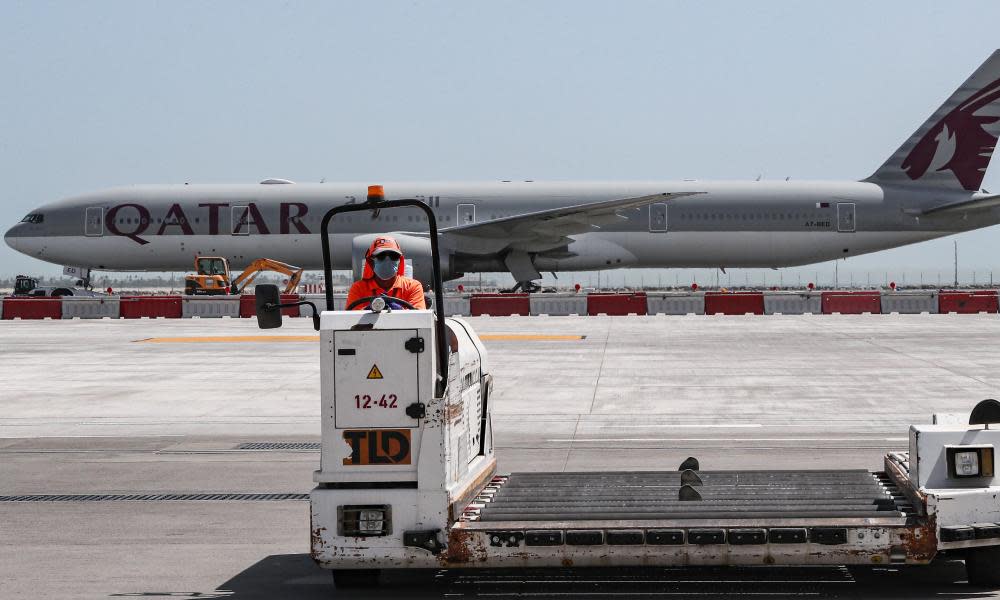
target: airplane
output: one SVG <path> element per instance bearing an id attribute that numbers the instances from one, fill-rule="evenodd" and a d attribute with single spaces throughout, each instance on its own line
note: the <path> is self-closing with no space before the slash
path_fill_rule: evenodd
<path id="1" fill-rule="evenodd" d="M 521 289 L 536 289 L 541 273 L 643 267 L 778 268 L 841 259 L 1000 224 L 1000 196 L 980 189 L 1000 131 L 1000 49 L 992 54 L 871 176 L 859 181 L 717 181 L 565 182 L 507 181 L 480 183 L 385 183 L 385 198 L 418 198 L 433 208 L 440 228 L 443 276 L 451 280 L 469 272 L 509 271 Z M 29 256 L 83 271 L 187 271 L 196 255 L 224 256 L 237 268 L 263 256 L 313 269 L 322 269 L 319 234 L 321 216 L 336 204 L 364 202 L 368 183 L 297 183 L 272 178 L 256 184 L 218 185 L 145 185 L 117 188 L 73 197 L 37 208 L 4 235 L 7 245 Z M 361 273 L 364 252 L 377 235 L 392 234 L 414 266 L 414 276 L 427 284 L 431 274 L 428 222 L 416 209 L 338 215 L 330 229 L 335 268 Z"/>

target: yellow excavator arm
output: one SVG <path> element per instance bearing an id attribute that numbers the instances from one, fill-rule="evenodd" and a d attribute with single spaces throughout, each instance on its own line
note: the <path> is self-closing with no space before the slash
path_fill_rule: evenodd
<path id="1" fill-rule="evenodd" d="M 290 277 L 283 293 L 288 294 L 293 292 L 297 287 L 304 273 L 304 269 L 275 260 L 263 258 L 254 261 L 241 273 L 233 279 L 231 286 L 231 293 L 240 294 L 261 272 L 272 271 L 284 274 Z"/>

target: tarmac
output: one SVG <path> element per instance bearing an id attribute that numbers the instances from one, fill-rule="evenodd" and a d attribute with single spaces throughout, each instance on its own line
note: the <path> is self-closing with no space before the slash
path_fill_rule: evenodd
<path id="1" fill-rule="evenodd" d="M 38 494 L 113 495 L 87 501 L 0 501 L 0 598 L 156 598 L 483 597 L 504 596 L 616 598 L 705 595 L 1000 598 L 1000 591 L 968 586 L 961 563 L 951 561 L 920 568 L 849 569 L 841 567 L 714 569 L 579 570 L 397 573 L 375 593 L 334 591 L 329 575 L 308 560 L 308 502 L 293 498 L 192 499 L 201 494 L 306 494 L 311 488 L 319 438 L 319 370 L 317 346 L 309 319 L 286 319 L 282 330 L 259 331 L 253 319 L 1 321 L 0 335 L 0 497 Z M 696 456 L 704 469 L 777 468 L 879 468 L 885 451 L 905 449 L 909 424 L 930 421 L 933 412 L 966 415 L 980 399 L 1000 396 L 1000 319 L 995 315 L 921 315 L 686 316 L 682 317 L 484 317 L 467 319 L 484 338 L 495 380 L 494 427 L 500 471 L 674 469 L 687 456 Z M 243 449 L 242 444 L 287 443 L 278 449 Z M 144 500 L 120 495 L 161 495 Z"/>

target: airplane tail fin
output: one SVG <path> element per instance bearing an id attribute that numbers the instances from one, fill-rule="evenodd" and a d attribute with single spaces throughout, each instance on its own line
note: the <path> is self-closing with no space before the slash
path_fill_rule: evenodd
<path id="1" fill-rule="evenodd" d="M 882 166 L 864 181 L 876 183 L 925 185 L 949 189 L 974 191 L 979 189 L 1000 133 L 1000 50 L 997 50 L 938 108 Z"/>

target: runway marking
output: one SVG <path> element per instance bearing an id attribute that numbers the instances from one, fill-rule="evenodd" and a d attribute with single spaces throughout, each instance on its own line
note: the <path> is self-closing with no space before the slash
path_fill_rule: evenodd
<path id="1" fill-rule="evenodd" d="M 479 336 L 481 340 L 488 341 L 575 341 L 585 339 L 586 335 L 556 335 L 534 334 L 483 334 Z"/>
<path id="2" fill-rule="evenodd" d="M 731 438 L 725 441 L 732 443 L 745 442 L 875 442 L 879 441 L 892 442 L 908 441 L 908 437 L 888 437 L 884 438 L 874 437 L 867 438 Z M 544 441 L 553 443 L 582 442 L 716 442 L 723 441 L 719 438 L 609 438 L 564 438 L 548 439 Z"/>
<path id="3" fill-rule="evenodd" d="M 147 338 L 133 341 L 151 343 L 229 343 L 252 342 L 319 342 L 319 336 L 307 335 L 262 335 L 258 336 L 215 336 Z M 484 334 L 479 336 L 482 341 L 577 341 L 587 338 L 582 335 L 551 335 L 529 334 Z"/>
<path id="4" fill-rule="evenodd" d="M 755 423 L 735 424 L 613 424 L 591 423 L 585 423 L 581 426 L 586 427 L 594 424 L 598 428 L 612 429 L 625 428 L 676 428 L 681 429 L 688 428 L 692 429 L 703 428 L 717 428 L 721 429 L 740 428 L 763 428 L 762 424 Z"/>
<path id="5" fill-rule="evenodd" d="M 159 343 L 225 343 L 248 342 L 319 342 L 319 336 L 306 335 L 302 336 L 282 335 L 276 336 L 213 336 L 191 337 L 176 337 L 148 338 L 139 340 L 135 340 L 136 342 Z"/>

